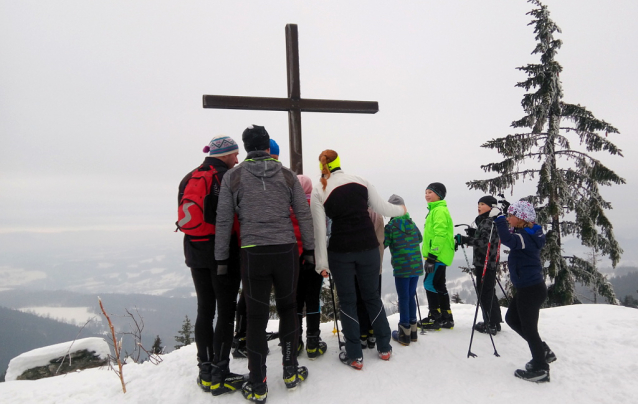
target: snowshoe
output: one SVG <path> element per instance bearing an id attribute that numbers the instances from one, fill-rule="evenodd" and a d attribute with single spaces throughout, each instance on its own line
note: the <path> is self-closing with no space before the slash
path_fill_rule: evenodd
<path id="1" fill-rule="evenodd" d="M 283 371 L 283 379 L 288 391 L 294 390 L 299 384 L 307 379 L 308 375 L 308 369 L 304 366 L 284 366 Z"/>
<path id="2" fill-rule="evenodd" d="M 426 317 L 428 318 L 423 319 L 420 326 L 421 327 L 426 330 L 434 330 L 438 331 L 441 330 L 441 323 L 440 318 Z"/>
<path id="3" fill-rule="evenodd" d="M 239 359 L 242 358 L 247 358 L 246 338 L 244 337 L 240 337 L 242 338 L 234 338 L 231 346 L 233 350 L 232 353 L 233 358 Z"/>
<path id="4" fill-rule="evenodd" d="M 481 333 L 495 335 L 500 331 L 500 325 L 496 326 L 491 325 L 483 322 L 479 322 L 475 324 L 474 329 L 479 332 Z"/>
<path id="5" fill-rule="evenodd" d="M 324 354 L 327 350 L 327 343 L 323 342 L 317 332 L 317 335 L 308 335 L 306 343 L 306 352 L 309 359 L 313 360 Z"/>
<path id="6" fill-rule="evenodd" d="M 247 375 L 242 375 L 229 372 L 228 361 L 224 361 L 212 366 L 211 379 L 211 385 L 210 390 L 213 395 L 216 396 L 232 392 L 239 390 L 247 379 Z"/>
<path id="7" fill-rule="evenodd" d="M 339 358 L 342 363 L 353 368 L 357 370 L 361 370 L 363 366 L 363 357 L 354 359 L 348 358 L 347 353 L 342 351 L 339 355 Z"/>
<path id="8" fill-rule="evenodd" d="M 211 378 L 212 364 L 209 362 L 198 363 L 199 370 L 199 374 L 197 379 L 197 383 L 200 388 L 206 392 L 209 392 L 211 387 Z"/>
<path id="9" fill-rule="evenodd" d="M 367 341 L 367 345 L 368 349 L 374 349 L 376 345 L 376 338 L 371 332 L 368 336 Z"/>
<path id="10" fill-rule="evenodd" d="M 246 381 L 242 386 L 242 393 L 243 397 L 249 401 L 264 403 L 266 402 L 267 398 L 268 389 L 266 383 L 253 384 L 252 382 Z"/>
<path id="11" fill-rule="evenodd" d="M 527 381 L 539 383 L 544 382 L 550 382 L 550 374 L 549 370 L 538 369 L 526 370 L 518 369 L 514 372 L 516 377 Z"/>

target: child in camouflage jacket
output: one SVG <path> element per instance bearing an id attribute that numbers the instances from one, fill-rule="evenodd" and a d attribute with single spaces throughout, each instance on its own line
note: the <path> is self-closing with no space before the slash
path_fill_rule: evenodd
<path id="1" fill-rule="evenodd" d="M 416 292 L 419 276 L 423 274 L 423 265 L 420 245 L 423 236 L 407 213 L 405 215 L 392 218 L 385 227 L 385 237 L 384 246 L 389 248 L 392 256 L 391 261 L 398 296 L 400 319 L 398 330 L 392 332 L 393 339 L 406 346 L 412 341 L 416 341 L 418 336 L 417 331 L 417 321 Z M 400 196 L 392 195 L 388 202 L 397 205 L 404 205 L 404 201 Z"/>

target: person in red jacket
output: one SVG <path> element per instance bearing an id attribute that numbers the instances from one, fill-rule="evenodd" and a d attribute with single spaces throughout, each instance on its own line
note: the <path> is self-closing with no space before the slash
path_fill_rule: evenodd
<path id="1" fill-rule="evenodd" d="M 321 340 L 319 327 L 321 314 L 320 303 L 320 295 L 323 284 L 323 277 L 315 271 L 315 263 L 303 256 L 303 245 L 299 228 L 298 222 L 294 214 L 291 211 L 291 217 L 293 224 L 299 250 L 300 260 L 300 267 L 299 278 L 297 288 L 297 307 L 299 320 L 300 334 L 300 339 L 298 347 L 298 353 L 302 352 L 304 346 L 302 338 L 303 334 L 303 325 L 302 321 L 305 307 L 306 325 L 306 352 L 309 359 L 313 360 L 324 354 L 327 348 L 327 344 Z M 312 190 L 312 180 L 308 177 L 304 175 L 297 175 L 299 180 L 305 193 L 309 204 Z"/>

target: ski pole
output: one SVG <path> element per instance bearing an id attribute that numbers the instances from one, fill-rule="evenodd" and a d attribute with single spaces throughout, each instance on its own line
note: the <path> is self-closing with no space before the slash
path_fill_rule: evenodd
<path id="1" fill-rule="evenodd" d="M 510 304 L 510 300 L 501 283 L 499 279 L 497 277 L 496 280 L 498 283 L 501 290 L 504 295 L 504 296 L 508 303 L 508 307 Z"/>
<path id="2" fill-rule="evenodd" d="M 423 325 L 422 320 L 420 309 L 419 301 L 418 298 L 418 294 L 415 293 L 416 304 L 417 306 L 419 317 L 419 325 L 421 329 L 421 330 L 420 334 L 425 336 L 426 332 Z"/>
<path id="3" fill-rule="evenodd" d="M 341 350 L 342 346 L 345 346 L 345 342 L 342 343 L 340 337 L 340 332 L 338 323 L 337 319 L 336 302 L 334 294 L 334 285 L 331 273 L 327 273 L 329 274 L 329 280 L 331 293 L 332 297 L 333 307 L 333 313 L 335 324 L 337 330 L 337 334 L 339 343 L 339 350 Z"/>
<path id="4" fill-rule="evenodd" d="M 484 282 L 482 281 L 481 282 L 478 298 L 472 327 L 470 343 L 469 344 L 467 357 L 477 357 L 477 355 L 471 352 L 471 348 L 473 340 L 474 331 L 475 331 L 474 327 L 476 323 L 483 287 Z M 484 279 L 489 259 L 489 254 L 491 246 L 491 238 L 494 227 L 494 223 L 492 223 L 489 236 L 487 249 L 485 262 L 482 275 L 482 280 Z M 494 355 L 498 357 L 500 356 L 497 351 L 492 337 L 491 333 L 488 332 L 494 348 Z"/>
<path id="5" fill-rule="evenodd" d="M 461 245 L 461 247 L 463 251 L 468 268 L 475 291 L 477 294 L 478 296 L 478 291 L 476 282 L 475 282 L 471 266 L 465 250 L 464 245 Z"/>

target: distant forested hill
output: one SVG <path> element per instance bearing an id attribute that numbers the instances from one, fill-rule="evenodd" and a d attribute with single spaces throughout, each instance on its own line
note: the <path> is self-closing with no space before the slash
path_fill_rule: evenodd
<path id="1" fill-rule="evenodd" d="M 0 374 L 4 374 L 11 359 L 20 354 L 33 349 L 72 340 L 76 338 L 81 327 L 79 327 L 54 320 L 0 306 Z M 83 332 L 81 338 L 98 335 Z"/>

